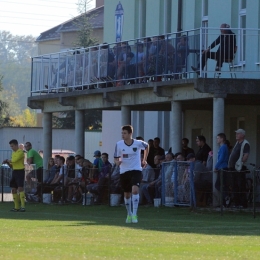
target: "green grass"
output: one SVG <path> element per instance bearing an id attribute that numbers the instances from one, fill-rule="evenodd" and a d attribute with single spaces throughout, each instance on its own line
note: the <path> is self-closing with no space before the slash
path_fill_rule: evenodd
<path id="1" fill-rule="evenodd" d="M 222 217 L 216 212 L 203 212 L 195 213 L 186 208 L 151 208 L 139 207 L 139 224 L 125 224 L 126 211 L 124 207 L 93 206 L 69 205 L 62 206 L 58 205 L 26 204 L 26 212 L 8 212 L 14 205 L 10 203 L 0 203 L 0 212 L 1 233 L 0 238 L 0 259 L 136 259 L 256 259 L 260 259 L 260 214 L 254 219 L 250 213 L 236 212 L 225 213 Z"/>

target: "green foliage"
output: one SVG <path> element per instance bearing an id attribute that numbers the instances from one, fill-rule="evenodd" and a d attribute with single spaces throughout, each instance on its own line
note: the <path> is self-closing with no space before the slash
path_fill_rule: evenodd
<path id="1" fill-rule="evenodd" d="M 10 90 L 13 86 L 17 93 L 17 101 L 21 109 L 25 109 L 27 106 L 27 99 L 30 94 L 31 70 L 31 57 L 36 55 L 36 49 L 35 38 L 32 36 L 19 36 L 13 35 L 9 32 L 5 31 L 0 31 L 0 75 L 4 76 L 2 84 L 5 90 Z"/>
<path id="2" fill-rule="evenodd" d="M 9 121 L 10 126 L 19 127 L 34 127 L 37 125 L 36 114 L 35 112 L 27 108 L 28 109 L 23 110 L 22 113 L 14 117 L 10 116 L 10 123 Z"/>
<path id="3" fill-rule="evenodd" d="M 84 48 L 92 46 L 97 44 L 98 42 L 96 38 L 92 37 L 93 27 L 91 21 L 95 16 L 96 15 L 89 15 L 87 12 L 90 1 L 91 0 L 79 0 L 77 6 L 78 4 L 78 11 L 80 15 L 75 19 L 75 24 L 78 28 L 79 29 L 78 36 L 76 40 L 75 45 L 77 47 L 84 47 Z"/>
<path id="4" fill-rule="evenodd" d="M 75 128 L 75 111 L 70 111 L 68 112 L 64 112 L 57 114 L 53 114 L 53 126 L 54 128 L 73 129 Z M 85 111 L 84 119 L 85 125 L 85 130 L 101 130 L 102 128 L 102 111 L 100 110 L 96 110 L 94 111 Z"/>
<path id="5" fill-rule="evenodd" d="M 3 91 L 2 82 L 3 76 L 0 76 L 0 126 L 4 126 L 8 124 L 9 119 L 8 112 L 8 103 L 4 101 L 4 99 L 1 92 Z"/>

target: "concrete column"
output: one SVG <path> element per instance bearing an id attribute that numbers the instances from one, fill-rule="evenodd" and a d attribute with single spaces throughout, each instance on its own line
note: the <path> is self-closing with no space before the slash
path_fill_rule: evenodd
<path id="1" fill-rule="evenodd" d="M 43 168 L 46 169 L 47 169 L 49 157 L 53 156 L 52 155 L 52 113 L 43 113 L 43 155 L 44 153 L 43 160 Z M 43 179 L 45 179 L 46 171 L 44 171 L 44 174 Z"/>
<path id="2" fill-rule="evenodd" d="M 131 111 L 129 106 L 121 106 L 121 122 L 122 126 L 125 125 L 131 125 Z"/>
<path id="3" fill-rule="evenodd" d="M 172 152 L 174 153 L 181 152 L 182 148 L 181 144 L 182 134 L 182 110 L 181 103 L 176 101 L 171 101 L 171 107 L 170 126 L 171 131 L 170 134 L 170 143 L 172 148 Z"/>
<path id="4" fill-rule="evenodd" d="M 168 150 L 170 147 L 169 139 L 170 131 L 170 112 L 168 111 L 164 111 L 163 116 L 163 133 L 162 140 L 163 138 L 162 147 L 166 150 Z"/>
<path id="5" fill-rule="evenodd" d="M 213 170 L 215 165 L 217 162 L 217 155 L 219 148 L 218 144 L 216 142 L 216 136 L 220 133 L 224 133 L 224 102 L 225 102 L 224 98 L 220 97 L 214 97 L 213 100 Z M 215 183 L 217 178 L 217 174 L 213 172 L 213 195 L 214 193 L 213 200 L 213 206 L 218 206 L 219 197 L 218 196 L 218 192 L 215 188 Z"/>
<path id="6" fill-rule="evenodd" d="M 75 113 L 75 150 L 76 154 L 79 154 L 84 157 L 84 148 L 85 144 L 84 139 L 85 131 L 84 126 L 85 128 L 84 121 L 84 110 L 76 110 Z"/>
<path id="7" fill-rule="evenodd" d="M 144 111 L 140 111 L 138 112 L 139 116 L 138 129 L 138 136 L 142 136 L 144 139 Z"/>

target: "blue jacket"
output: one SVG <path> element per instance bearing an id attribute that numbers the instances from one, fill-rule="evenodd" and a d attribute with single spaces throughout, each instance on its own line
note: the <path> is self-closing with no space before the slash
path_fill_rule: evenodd
<path id="1" fill-rule="evenodd" d="M 228 148 L 226 144 L 224 144 L 220 146 L 220 148 L 218 152 L 218 158 L 216 166 L 215 164 L 215 169 L 217 170 L 226 168 L 228 167 L 229 153 Z"/>

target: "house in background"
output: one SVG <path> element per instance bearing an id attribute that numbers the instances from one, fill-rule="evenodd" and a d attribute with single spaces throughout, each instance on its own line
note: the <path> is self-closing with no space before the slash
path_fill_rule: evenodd
<path id="1" fill-rule="evenodd" d="M 103 43 L 103 37 L 104 15 L 104 0 L 96 0 L 96 8 L 89 10 L 86 14 L 82 14 L 69 20 L 50 29 L 46 31 L 41 33 L 39 37 L 37 37 L 36 41 L 38 44 L 38 55 L 41 55 L 51 53 L 59 52 L 63 50 L 72 49 L 70 48 L 75 48 L 75 40 L 77 37 L 79 29 L 76 25 L 75 21 L 82 15 L 93 16 L 92 22 L 93 28 L 92 37 L 95 37 L 99 43 Z"/>

